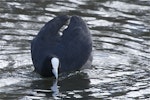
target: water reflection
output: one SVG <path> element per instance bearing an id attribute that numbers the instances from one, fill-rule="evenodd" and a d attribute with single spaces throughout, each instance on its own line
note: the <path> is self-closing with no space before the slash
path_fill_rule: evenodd
<path id="1" fill-rule="evenodd" d="M 26 96 L 21 99 L 44 99 L 48 98 L 59 99 L 80 98 L 88 98 L 89 95 L 87 94 L 90 94 L 90 91 L 84 91 L 84 89 L 88 89 L 89 88 L 89 84 L 90 82 L 88 78 L 87 80 L 87 75 L 83 73 L 81 74 L 79 74 L 78 72 L 74 74 L 70 74 L 66 76 L 67 75 L 60 76 L 59 80 L 56 80 L 52 78 L 46 79 L 41 78 L 40 80 L 37 80 L 29 82 L 30 84 L 31 85 L 26 87 L 29 87 L 33 90 L 31 91 L 30 89 L 30 93 L 27 88 L 26 91 L 28 91 Z M 80 80 L 80 82 L 77 81 Z"/>
<path id="2" fill-rule="evenodd" d="M 132 1 L 126 0 L 120 1 L 122 0 L 92 0 L 94 1 L 86 0 L 67 0 L 63 1 L 61 0 L 49 1 L 45 0 L 39 1 L 32 0 L 26 1 L 14 0 L 10 1 L 6 0 L 2 0 L 0 3 L 0 99 L 68 99 L 112 99 L 149 99 L 150 97 L 149 85 L 150 81 L 150 69 L 149 71 L 150 63 L 150 20 L 149 22 L 150 14 L 150 4 L 149 0 L 136 0 Z M 81 16 L 87 23 L 90 29 L 92 34 L 93 44 L 93 53 L 94 57 L 92 69 L 87 69 L 80 72 L 75 73 L 63 76 L 56 82 L 51 79 L 43 79 L 38 75 L 33 72 L 33 67 L 31 59 L 30 50 L 30 42 L 45 23 L 50 20 L 55 16 L 60 15 L 60 14 L 75 15 L 75 14 Z"/>

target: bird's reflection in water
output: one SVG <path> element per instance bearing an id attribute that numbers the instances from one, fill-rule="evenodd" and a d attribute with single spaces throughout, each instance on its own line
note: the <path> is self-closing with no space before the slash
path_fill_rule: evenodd
<path id="1" fill-rule="evenodd" d="M 72 97 L 74 98 L 77 94 L 82 96 L 79 97 L 81 97 L 86 96 L 87 98 L 89 93 L 84 93 L 84 89 L 87 89 L 89 86 L 90 81 L 89 80 L 87 77 L 87 75 L 83 73 L 75 73 L 67 75 L 63 76 L 65 75 L 62 76 L 57 80 L 53 78 L 49 78 L 33 81 L 32 80 L 31 87 L 33 90 L 34 91 L 30 94 L 30 98 L 31 96 L 35 98 L 36 97 L 41 97 L 51 99 L 57 99 L 68 98 L 72 98 Z"/>
<path id="2" fill-rule="evenodd" d="M 59 94 L 59 87 L 57 83 L 58 83 L 58 80 L 54 80 L 53 83 L 52 87 L 51 85 L 52 95 L 54 99 L 60 99 L 58 98 Z"/>

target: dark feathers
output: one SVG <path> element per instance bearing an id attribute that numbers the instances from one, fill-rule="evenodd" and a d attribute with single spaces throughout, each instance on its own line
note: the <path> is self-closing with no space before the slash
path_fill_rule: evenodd
<path id="1" fill-rule="evenodd" d="M 35 69 L 35 71 L 44 76 L 44 73 L 49 73 L 49 74 L 45 76 L 52 76 L 49 71 L 51 71 L 51 66 L 47 59 L 55 56 L 59 58 L 61 67 L 60 65 L 59 71 L 60 73 L 64 72 L 77 70 L 81 68 L 88 60 L 91 54 L 92 50 L 92 44 L 91 35 L 87 26 L 83 20 L 80 17 L 76 16 L 71 17 L 70 22 L 68 26 L 68 28 L 63 31 L 63 35 L 61 36 L 58 34 L 60 29 L 63 25 L 65 25 L 69 18 L 68 16 L 59 16 L 57 17 L 56 17 L 47 23 L 45 25 L 40 31 L 38 34 L 33 40 L 31 44 L 31 50 L 32 58 Z"/>

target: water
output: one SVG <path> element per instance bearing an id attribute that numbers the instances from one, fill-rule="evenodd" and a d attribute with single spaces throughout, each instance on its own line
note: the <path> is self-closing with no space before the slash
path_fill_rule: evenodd
<path id="1" fill-rule="evenodd" d="M 150 0 L 78 0 L 16 0 L 1 0 L 0 3 L 0 99 L 22 100 L 43 99 L 43 100 L 50 99 L 76 99 L 93 100 L 98 99 L 129 100 L 139 99 L 141 100 L 150 99 Z M 93 44 L 93 52 L 94 58 L 93 62 L 92 69 L 87 69 L 66 75 L 61 75 L 58 81 L 50 78 L 46 79 L 41 77 L 37 74 L 33 72 L 33 67 L 31 59 L 30 50 L 30 43 L 31 41 L 43 25 L 54 17 L 61 14 L 74 15 L 78 15 L 82 17 L 87 23 L 90 29 L 92 34 Z"/>

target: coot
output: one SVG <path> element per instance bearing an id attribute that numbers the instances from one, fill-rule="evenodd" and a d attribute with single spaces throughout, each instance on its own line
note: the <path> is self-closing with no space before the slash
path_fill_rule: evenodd
<path id="1" fill-rule="evenodd" d="M 78 70 L 84 67 L 84 68 L 89 67 L 91 66 L 92 58 L 92 41 L 90 32 L 85 22 L 78 16 L 74 16 L 70 17 L 66 15 L 61 15 L 63 16 L 58 16 L 48 22 L 42 27 L 40 31 L 34 39 L 32 40 L 31 45 L 31 52 L 33 64 L 36 72 L 43 76 L 44 77 L 50 77 L 55 76 L 56 80 L 58 77 L 58 73 L 60 73 L 74 71 Z M 69 19 L 70 21 L 70 22 L 67 28 L 63 30 L 62 35 L 59 34 L 60 30 L 61 27 L 65 25 L 68 21 Z"/>

